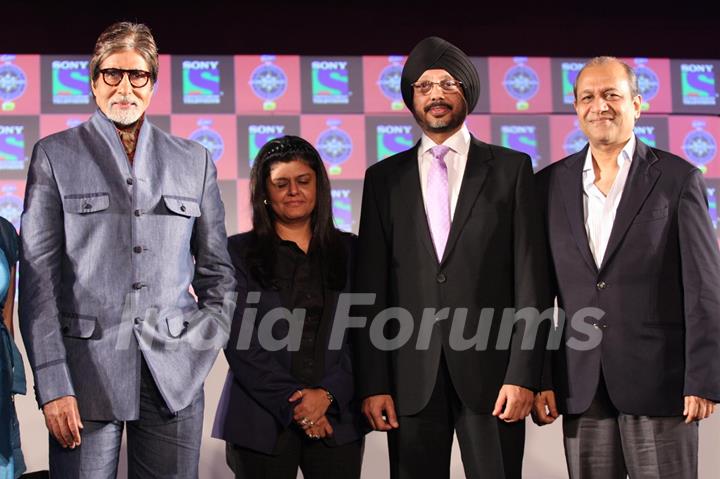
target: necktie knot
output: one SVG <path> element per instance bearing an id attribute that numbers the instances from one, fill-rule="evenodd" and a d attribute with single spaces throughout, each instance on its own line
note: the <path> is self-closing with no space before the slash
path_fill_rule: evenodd
<path id="1" fill-rule="evenodd" d="M 444 158 L 450 150 L 450 147 L 443 145 L 436 145 L 430 149 L 434 159 L 438 160 L 442 163 L 444 163 Z"/>

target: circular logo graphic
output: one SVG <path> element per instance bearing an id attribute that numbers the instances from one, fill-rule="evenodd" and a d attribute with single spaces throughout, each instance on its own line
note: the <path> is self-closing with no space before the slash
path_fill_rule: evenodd
<path id="1" fill-rule="evenodd" d="M 531 68 L 525 65 L 516 65 L 508 70 L 504 77 L 503 84 L 507 92 L 514 98 L 522 101 L 526 101 L 534 97 L 538 93 L 540 83 L 539 78 L 535 71 Z"/>
<path id="2" fill-rule="evenodd" d="M 391 64 L 383 69 L 378 80 L 379 87 L 384 96 L 390 100 L 395 101 L 402 100 L 401 88 L 401 80 L 402 66 L 395 64 Z"/>
<path id="3" fill-rule="evenodd" d="M 584 134 L 580 129 L 577 128 L 572 131 L 564 138 L 563 145 L 563 149 L 566 155 L 570 155 L 576 153 L 586 146 L 587 138 Z"/>
<path id="4" fill-rule="evenodd" d="M 702 130 L 696 130 L 689 133 L 685 138 L 683 142 L 682 148 L 688 159 L 697 166 L 702 166 L 712 161 L 717 151 L 717 144 L 714 138 L 708 133 Z"/>
<path id="5" fill-rule="evenodd" d="M 250 85 L 254 94 L 263 100 L 268 101 L 274 100 L 282 96 L 287 90 L 288 79 L 284 71 L 276 65 L 271 63 L 264 63 L 253 70 L 250 81 Z"/>
<path id="6" fill-rule="evenodd" d="M 350 156 L 352 152 L 352 141 L 349 135 L 342 130 L 335 128 L 330 128 L 319 135 L 317 142 L 317 147 L 323 160 L 332 165 L 339 165 L 346 161 Z"/>
<path id="7" fill-rule="evenodd" d="M 23 70 L 12 64 L 4 64 L 0 66 L 0 100 L 7 102 L 13 101 L 23 95 L 27 86 L 27 78 Z"/>
<path id="8" fill-rule="evenodd" d="M 658 77 L 655 72 L 646 66 L 642 65 L 635 68 L 635 71 L 637 78 L 639 90 L 644 102 L 651 100 L 657 96 L 659 90 L 660 82 Z"/>
<path id="9" fill-rule="evenodd" d="M 220 134 L 213 130 L 208 128 L 200 128 L 192 133 L 189 138 L 199 143 L 209 150 L 214 161 L 217 162 L 224 152 L 224 142 Z"/>
<path id="10" fill-rule="evenodd" d="M 6 219 L 14 225 L 16 229 L 19 229 L 23 205 L 22 199 L 13 195 L 4 195 L 0 197 L 0 215 Z"/>

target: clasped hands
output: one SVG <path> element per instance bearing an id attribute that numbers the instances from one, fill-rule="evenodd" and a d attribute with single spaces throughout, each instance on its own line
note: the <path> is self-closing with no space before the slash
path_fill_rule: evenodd
<path id="1" fill-rule="evenodd" d="M 309 438 L 316 439 L 326 438 L 333 435 L 333 429 L 326 416 L 326 412 L 331 403 L 327 393 L 323 388 L 307 388 L 306 389 L 298 390 L 293 393 L 288 400 L 291 403 L 299 401 L 293 411 L 293 419 L 304 431 Z"/>

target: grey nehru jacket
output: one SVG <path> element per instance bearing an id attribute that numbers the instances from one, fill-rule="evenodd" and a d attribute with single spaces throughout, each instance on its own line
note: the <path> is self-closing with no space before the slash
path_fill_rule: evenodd
<path id="1" fill-rule="evenodd" d="M 225 340 L 234 303 L 222 303 L 235 288 L 234 271 L 227 252 L 224 210 L 216 180 L 216 169 L 209 152 L 196 142 L 170 136 L 145 119 L 140 131 L 134 161 L 130 165 L 114 125 L 98 110 L 86 123 L 40 140 L 34 148 L 28 176 L 21 232 L 22 248 L 20 263 L 20 325 L 35 379 L 37 401 L 41 405 L 64 395 L 76 395 L 83 420 L 137 420 L 142 353 L 170 412 L 186 407 L 198 393 Z"/>

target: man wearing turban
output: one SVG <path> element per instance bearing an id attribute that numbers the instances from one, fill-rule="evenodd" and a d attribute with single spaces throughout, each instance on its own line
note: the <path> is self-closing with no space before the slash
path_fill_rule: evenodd
<path id="1" fill-rule="evenodd" d="M 421 41 L 410 54 L 403 69 L 401 83 L 402 97 L 424 134 L 416 146 L 370 167 L 366 172 L 360 223 L 356 292 L 375 294 L 374 304 L 354 310 L 368 321 L 357 333 L 355 370 L 358 393 L 363 400 L 363 412 L 375 430 L 388 431 L 391 478 L 449 478 L 451 445 L 456 432 L 467 478 L 521 478 L 525 419 L 533 403 L 533 393 L 539 386 L 547 324 L 537 324 L 537 314 L 515 315 L 514 311 L 536 311 L 547 306 L 545 247 L 535 203 L 531 159 L 525 154 L 482 142 L 471 135 L 463 122 L 477 103 L 480 86 L 477 71 L 468 57 L 459 48 L 435 36 Z"/>

